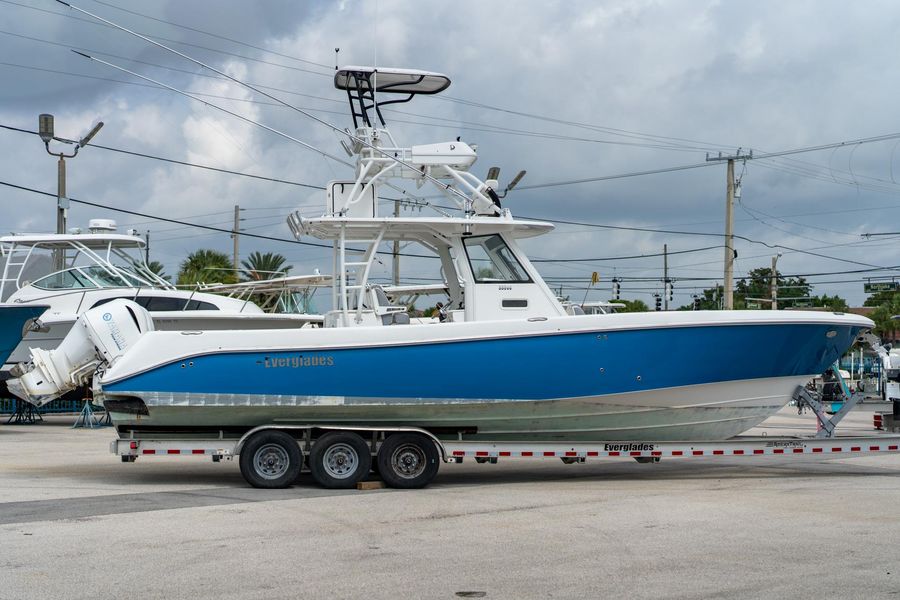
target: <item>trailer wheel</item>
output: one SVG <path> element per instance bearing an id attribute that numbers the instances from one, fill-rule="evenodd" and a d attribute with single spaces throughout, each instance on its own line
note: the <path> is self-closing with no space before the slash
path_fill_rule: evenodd
<path id="1" fill-rule="evenodd" d="M 311 450 L 309 467 L 315 481 L 323 487 L 330 489 L 339 489 L 352 488 L 369 473 L 371 465 L 371 453 L 368 445 L 358 434 L 351 432 L 331 432 L 325 434 L 314 443 Z"/>
<path id="2" fill-rule="evenodd" d="M 257 433 L 248 440 L 241 451 L 239 463 L 241 472 L 246 481 L 253 487 L 271 489 L 288 487 L 295 481 L 301 469 L 303 459 L 297 441 L 285 432 L 268 430 Z"/>
<path id="3" fill-rule="evenodd" d="M 425 487 L 437 475 L 440 457 L 434 442 L 426 436 L 415 433 L 397 433 L 386 438 L 379 451 L 377 458 L 380 473 L 383 480 L 389 487 L 404 489 L 413 489 Z"/>

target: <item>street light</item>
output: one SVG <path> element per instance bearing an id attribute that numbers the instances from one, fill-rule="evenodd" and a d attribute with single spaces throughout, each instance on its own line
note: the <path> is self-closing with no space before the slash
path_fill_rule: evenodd
<path id="1" fill-rule="evenodd" d="M 66 195 L 66 175 L 65 158 L 73 158 L 77 155 L 80 148 L 86 146 L 103 126 L 103 121 L 97 121 L 88 132 L 80 140 L 76 141 L 56 137 L 54 133 L 54 117 L 50 114 L 40 114 L 39 119 L 39 134 L 49 155 L 58 157 L 57 231 L 58 234 L 64 234 L 66 230 L 67 211 L 69 207 L 69 201 Z M 70 154 L 51 152 L 49 145 L 52 140 L 75 146 L 74 151 Z M 57 271 L 64 269 L 65 256 L 61 251 L 54 251 L 54 263 Z"/>

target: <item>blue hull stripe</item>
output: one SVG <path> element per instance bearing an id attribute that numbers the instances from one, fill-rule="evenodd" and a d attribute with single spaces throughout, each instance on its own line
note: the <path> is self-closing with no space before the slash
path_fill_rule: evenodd
<path id="1" fill-rule="evenodd" d="M 0 356 L 4 364 L 23 337 L 23 329 L 26 322 L 39 316 L 47 310 L 48 306 L 22 305 L 0 305 Z"/>
<path id="2" fill-rule="evenodd" d="M 849 348 L 862 328 L 856 326 L 820 324 L 774 325 L 739 325 L 661 328 L 604 332 L 574 333 L 395 346 L 268 352 L 226 352 L 206 354 L 163 366 L 104 385 L 105 392 L 237 394 L 277 396 L 334 396 L 402 398 L 498 398 L 531 400 L 593 396 L 729 381 L 820 374 Z"/>

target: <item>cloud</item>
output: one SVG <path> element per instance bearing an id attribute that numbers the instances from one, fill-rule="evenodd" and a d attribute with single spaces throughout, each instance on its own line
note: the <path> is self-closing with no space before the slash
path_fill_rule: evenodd
<path id="1" fill-rule="evenodd" d="M 343 95 L 331 87 L 334 47 L 345 63 L 392 65 L 447 72 L 454 82 L 443 98 L 424 98 L 386 112 L 401 145 L 461 138 L 480 145 L 476 174 L 500 165 L 504 181 L 521 169 L 529 171 L 521 186 L 704 162 L 708 151 L 774 151 L 893 132 L 897 44 L 894 31 L 900 8 L 889 2 L 866 3 L 810 2 L 740 4 L 690 1 L 553 2 L 523 5 L 513 1 L 435 3 L 426 10 L 409 1 L 322 3 L 158 2 L 134 10 L 221 36 L 213 37 L 84 0 L 83 7 L 175 45 L 341 127 L 350 126 Z M 280 137 L 168 91 L 105 80 L 137 80 L 70 53 L 68 46 L 103 52 L 108 60 L 184 89 L 340 156 L 339 136 L 291 109 L 268 105 L 269 100 L 121 33 L 74 18 L 72 12 L 34 1 L 27 4 L 62 16 L 9 5 L 0 16 L 0 30 L 59 43 L 65 48 L 0 33 L 5 65 L 0 124 L 33 128 L 39 112 L 54 112 L 61 134 L 77 136 L 98 113 L 107 122 L 96 143 L 172 158 L 320 185 L 330 179 L 350 177 L 350 170 Z M 860 232 L 890 229 L 898 214 L 896 141 L 886 142 L 748 163 L 740 206 L 736 207 L 736 232 L 745 237 L 867 264 L 894 265 L 893 246 L 859 239 Z M 240 178 L 86 148 L 69 165 L 70 195 L 148 213 L 227 225 L 235 203 L 247 208 L 243 225 L 257 233 L 288 237 L 282 218 L 290 206 L 325 204 L 302 188 Z M 513 192 L 504 203 L 519 214 L 610 224 L 718 234 L 724 229 L 724 165 L 665 174 Z M 720 238 L 562 227 L 559 234 L 527 242 L 530 252 L 543 257 L 618 256 L 716 245 Z M 55 164 L 36 138 L 5 131 L 0 180 L 55 191 Z M 153 250 L 174 273 L 180 256 L 205 245 L 230 252 L 230 239 L 118 214 L 118 221 L 152 231 Z M 671 257 L 670 266 L 685 304 L 691 287 L 710 286 L 721 273 L 721 249 Z M 53 200 L 8 191 L 1 229 L 53 229 Z M 589 276 L 595 270 L 661 278 L 660 260 L 652 259 L 541 267 L 550 277 Z M 294 272 L 329 267 L 325 252 L 247 239 L 240 249 L 283 251 L 296 265 Z M 787 251 L 778 266 L 786 273 L 818 273 L 866 267 Z M 821 277 L 814 292 L 839 293 L 858 304 L 864 297 L 859 276 Z M 768 265 L 773 248 L 739 239 L 739 272 Z M 98 210 L 74 207 L 72 223 L 97 216 Z M 265 53 L 222 37 L 279 53 Z M 143 63 L 166 65 L 183 71 L 164 70 Z"/>

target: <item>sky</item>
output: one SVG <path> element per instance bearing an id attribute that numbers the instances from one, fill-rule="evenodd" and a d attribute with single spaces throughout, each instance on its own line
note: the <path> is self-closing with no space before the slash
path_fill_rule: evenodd
<path id="1" fill-rule="evenodd" d="M 352 126 L 344 95 L 333 87 L 334 63 L 422 69 L 447 74 L 454 83 L 440 96 L 419 98 L 384 113 L 401 146 L 461 139 L 479 146 L 474 172 L 483 177 L 491 165 L 501 167 L 501 186 L 523 168 L 528 174 L 503 202 L 517 216 L 563 220 L 552 233 L 523 243 L 531 258 L 603 260 L 537 263 L 546 280 L 574 299 L 608 300 L 613 276 L 622 279 L 622 297 L 652 303 L 652 294 L 662 290 L 664 245 L 677 305 L 690 303 L 690 296 L 723 280 L 726 166 L 706 157 L 753 152 L 754 159 L 735 164 L 742 191 L 735 208 L 736 280 L 780 255 L 777 269 L 786 276 L 805 275 L 815 294 L 841 295 L 852 305 L 862 305 L 864 279 L 900 277 L 897 236 L 866 237 L 862 234 L 900 231 L 900 125 L 897 114 L 900 5 L 895 2 L 782 1 L 726 2 L 695 0 L 430 2 L 394 0 L 325 2 L 210 0 L 74 0 L 73 5 L 155 39 L 342 128 Z M 295 274 L 331 269 L 330 251 L 294 244 L 284 218 L 294 209 L 309 217 L 323 213 L 324 197 L 313 187 L 353 176 L 349 168 L 260 127 L 72 52 L 76 49 L 204 99 L 340 157 L 340 135 L 309 118 L 162 49 L 51 0 L 0 0 L 0 146 L 0 182 L 56 194 L 56 163 L 37 136 L 8 129 L 37 130 L 38 113 L 53 113 L 58 137 L 78 138 L 99 118 L 105 123 L 92 144 L 280 180 L 276 182 L 206 170 L 89 146 L 68 162 L 68 196 L 111 207 L 228 229 L 239 204 L 243 231 L 287 241 L 241 238 L 240 253 L 274 251 L 287 256 Z M 204 247 L 232 252 L 231 236 L 76 203 L 68 214 L 70 228 L 102 216 L 151 236 L 151 259 L 162 262 L 171 276 L 188 253 Z M 0 232 L 54 231 L 56 198 L 0 185 Z M 428 263 L 403 258 L 400 275 L 409 282 L 436 276 Z M 820 147 L 827 148 L 770 157 L 764 155 Z M 373 276 L 389 277 L 389 260 Z M 72 149 L 54 142 L 51 151 Z M 601 283 L 589 286 L 594 270 Z"/>

